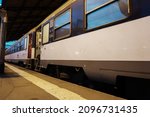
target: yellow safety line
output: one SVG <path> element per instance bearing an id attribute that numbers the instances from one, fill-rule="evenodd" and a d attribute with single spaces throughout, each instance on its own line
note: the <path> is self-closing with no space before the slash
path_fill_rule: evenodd
<path id="1" fill-rule="evenodd" d="M 61 100 L 86 100 L 86 99 L 75 93 L 71 91 L 60 87 L 56 85 L 44 80 L 37 77 L 17 68 L 8 64 L 5 65 L 12 70 L 17 73 L 21 76 L 27 80 L 31 82 L 37 86 L 44 90 L 48 93 Z"/>

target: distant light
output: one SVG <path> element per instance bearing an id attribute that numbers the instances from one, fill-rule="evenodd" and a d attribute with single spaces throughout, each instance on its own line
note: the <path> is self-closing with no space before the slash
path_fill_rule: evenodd
<path id="1" fill-rule="evenodd" d="M 2 0 L 0 0 L 0 8 L 2 5 Z"/>
<path id="2" fill-rule="evenodd" d="M 6 49 L 13 45 L 16 41 L 8 41 L 10 42 L 6 42 L 5 47 Z"/>

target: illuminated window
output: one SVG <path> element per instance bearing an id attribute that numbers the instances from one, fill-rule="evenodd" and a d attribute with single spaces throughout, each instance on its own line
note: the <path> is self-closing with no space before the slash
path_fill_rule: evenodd
<path id="1" fill-rule="evenodd" d="M 71 21 L 71 10 L 70 9 L 68 10 L 62 14 L 56 17 L 55 20 L 55 40 L 58 40 L 65 37 L 69 36 L 71 31 L 71 23 L 70 25 Z"/>
<path id="2" fill-rule="evenodd" d="M 86 28 L 88 29 L 92 29 L 97 27 L 109 24 L 117 21 L 122 20 L 128 17 L 129 12 L 129 8 L 128 3 L 129 0 L 86 0 L 86 18 L 87 24 Z"/>
<path id="3" fill-rule="evenodd" d="M 47 24 L 43 26 L 43 36 L 42 34 L 43 40 L 43 44 L 50 42 L 49 41 L 49 26 L 50 26 L 48 22 Z"/>
<path id="4" fill-rule="evenodd" d="M 21 47 L 21 50 L 24 50 L 25 48 L 25 38 L 23 38 L 20 43 Z"/>

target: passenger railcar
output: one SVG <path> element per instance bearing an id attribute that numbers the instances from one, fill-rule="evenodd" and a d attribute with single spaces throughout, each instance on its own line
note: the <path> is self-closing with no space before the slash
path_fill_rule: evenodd
<path id="1" fill-rule="evenodd" d="M 5 59 L 6 61 L 14 63 L 18 63 L 20 65 L 27 64 L 28 56 L 29 51 L 28 53 L 27 42 L 28 40 L 26 36 L 25 36 L 20 39 L 9 48 L 6 50 L 6 54 Z"/>
<path id="2" fill-rule="evenodd" d="M 40 30 L 42 29 L 36 29 L 36 31 L 35 33 L 35 29 L 34 29 L 30 31 L 22 37 L 15 43 L 9 48 L 6 51 L 5 59 L 8 63 L 9 62 L 21 65 L 21 66 L 25 66 L 29 68 L 33 69 L 35 68 L 35 64 L 37 60 L 39 54 L 37 53 L 40 52 L 40 48 L 39 44 L 41 40 L 40 37 L 41 37 L 41 33 Z M 35 47 L 36 45 L 36 49 Z"/>
<path id="3" fill-rule="evenodd" d="M 116 79 L 123 77 L 137 78 L 146 79 L 150 79 L 150 45 L 150 32 L 149 34 L 150 26 L 150 17 L 149 0 L 69 0 L 69 1 L 49 16 L 40 24 L 31 31 L 24 36 L 28 37 L 25 45 L 28 51 L 22 51 L 16 52 L 11 50 L 16 44 L 21 42 L 20 40 L 9 49 L 7 51 L 6 60 L 11 61 L 19 57 L 23 57 L 22 59 L 26 59 L 30 58 L 30 61 L 32 61 L 34 68 L 38 68 L 47 69 L 51 74 L 55 74 L 59 77 L 70 76 L 79 80 L 86 76 L 92 80 L 99 81 L 112 84 L 116 84 Z M 32 42 L 32 47 L 29 46 Z"/>

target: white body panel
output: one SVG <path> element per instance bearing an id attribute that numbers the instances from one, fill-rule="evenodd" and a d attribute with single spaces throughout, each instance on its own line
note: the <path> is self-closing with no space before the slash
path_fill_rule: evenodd
<path id="1" fill-rule="evenodd" d="M 94 31 L 77 36 L 62 40 L 48 44 L 42 46 L 41 51 L 41 58 L 42 62 L 41 67 L 46 67 L 47 64 L 51 64 L 73 66 L 83 67 L 85 73 L 90 79 L 110 83 L 115 85 L 117 76 L 127 76 L 141 78 L 146 78 L 150 79 L 150 70 L 148 69 L 150 64 L 150 32 L 149 34 L 150 28 L 150 16 L 147 17 L 128 22 L 117 25 L 110 27 Z"/>
<path id="2" fill-rule="evenodd" d="M 31 55 L 31 59 L 34 59 L 35 57 L 35 48 L 32 48 Z"/>
<path id="3" fill-rule="evenodd" d="M 18 63 L 20 61 L 24 61 L 28 59 L 28 40 L 29 40 L 28 36 L 25 36 L 26 40 L 25 38 L 25 49 L 21 51 L 17 52 L 7 55 L 5 55 L 5 60 L 9 62 L 14 62 Z M 19 41 L 19 40 L 18 39 L 18 41 Z"/>
<path id="4" fill-rule="evenodd" d="M 105 61 L 109 60 L 114 61 L 150 61 L 150 32 L 149 34 L 150 28 L 150 16 L 136 20 L 124 23 L 110 27 L 94 31 L 84 34 L 66 39 L 56 42 L 44 45 L 41 49 L 41 60 L 76 60 L 101 61 L 105 60 Z"/>
<path id="5" fill-rule="evenodd" d="M 22 51 L 21 51 L 8 55 L 5 56 L 5 60 L 7 61 L 12 60 L 18 61 L 16 60 L 27 60 L 28 59 L 27 56 L 28 58 L 28 53 L 27 49 Z"/>

